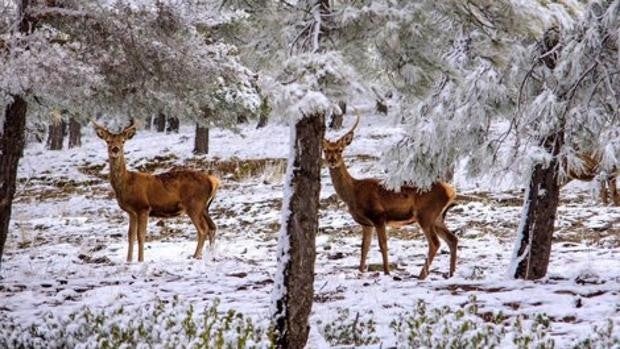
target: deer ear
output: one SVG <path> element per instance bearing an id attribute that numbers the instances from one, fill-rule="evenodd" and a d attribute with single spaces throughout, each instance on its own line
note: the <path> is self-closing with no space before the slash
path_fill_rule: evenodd
<path id="1" fill-rule="evenodd" d="M 135 126 L 131 126 L 123 130 L 123 132 L 122 132 L 125 139 L 130 139 L 135 135 L 136 131 L 136 130 Z"/>
<path id="2" fill-rule="evenodd" d="M 107 140 L 109 135 L 109 133 L 105 128 L 98 126 L 100 125 L 95 124 L 94 126 L 96 133 L 96 135 L 100 138 L 104 140 Z"/>
<path id="3" fill-rule="evenodd" d="M 322 146 L 324 150 L 327 146 L 328 144 L 328 142 L 326 139 L 322 139 Z"/>
<path id="4" fill-rule="evenodd" d="M 340 146 L 347 146 L 351 144 L 354 135 L 353 132 L 348 132 L 350 133 L 345 134 L 338 142 Z"/>

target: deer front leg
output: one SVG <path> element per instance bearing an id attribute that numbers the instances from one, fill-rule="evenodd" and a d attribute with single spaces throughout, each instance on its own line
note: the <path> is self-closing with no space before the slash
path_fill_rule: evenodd
<path id="1" fill-rule="evenodd" d="M 377 234 L 380 250 L 382 255 L 383 265 L 384 275 L 390 275 L 389 268 L 388 253 L 387 240 L 387 236 L 385 226 L 385 224 L 380 224 L 375 227 Z"/>
<path id="2" fill-rule="evenodd" d="M 367 268 L 366 267 L 366 262 L 367 256 L 369 249 L 370 244 L 372 235 L 372 229 L 374 229 L 370 226 L 362 226 L 362 239 L 361 254 L 359 270 L 361 272 L 365 272 Z"/>
<path id="3" fill-rule="evenodd" d="M 138 235 L 138 261 L 143 263 L 144 257 L 144 247 L 145 237 L 147 228 L 149 212 L 145 211 L 138 213 L 138 229 L 137 227 Z"/>
<path id="4" fill-rule="evenodd" d="M 128 247 L 127 262 L 131 262 L 133 258 L 133 248 L 134 244 L 137 234 L 137 215 L 134 213 L 128 213 L 129 217 L 128 240 Z"/>

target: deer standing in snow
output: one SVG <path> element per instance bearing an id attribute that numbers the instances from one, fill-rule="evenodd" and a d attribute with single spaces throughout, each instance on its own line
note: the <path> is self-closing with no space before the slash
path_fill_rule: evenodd
<path id="1" fill-rule="evenodd" d="M 605 204 L 609 203 L 608 198 L 610 197 L 615 206 L 620 206 L 620 195 L 618 192 L 616 185 L 616 178 L 619 172 L 617 167 L 613 167 L 609 173 L 603 174 L 600 167 L 601 155 L 597 153 L 593 154 L 584 153 L 577 156 L 582 162 L 582 168 L 578 169 L 571 168 L 567 170 L 567 174 L 561 186 L 568 184 L 571 180 L 591 181 L 597 178 L 599 175 L 604 176 L 600 181 L 599 193 L 601 201 Z M 568 165 L 565 162 L 564 166 L 565 170 Z"/>
<path id="2" fill-rule="evenodd" d="M 211 247 L 215 239 L 216 226 L 209 215 L 208 210 L 220 183 L 218 178 L 204 172 L 189 170 L 175 170 L 156 175 L 140 172 L 135 172 L 127 170 L 124 157 L 124 143 L 135 135 L 136 129 L 132 119 L 132 123 L 117 134 L 111 133 L 104 127 L 93 122 L 97 136 L 107 142 L 110 170 L 110 181 L 114 190 L 118 204 L 129 215 L 128 248 L 127 261 L 132 262 L 134 240 L 138 240 L 138 261 L 143 262 L 144 245 L 147 226 L 149 216 L 166 218 L 177 216 L 184 212 L 190 217 L 198 233 L 196 250 L 193 257 L 201 260 L 205 241 L 208 236 Z"/>
<path id="3" fill-rule="evenodd" d="M 447 228 L 443 220 L 445 213 L 457 196 L 455 190 L 450 184 L 439 182 L 434 183 L 429 190 L 425 191 L 409 186 L 402 186 L 398 192 L 386 188 L 376 179 L 356 179 L 349 174 L 342 155 L 345 148 L 352 143 L 355 130 L 359 122 L 359 115 L 352 129 L 336 141 L 323 140 L 323 147 L 324 157 L 328 166 L 334 188 L 339 197 L 345 202 L 353 219 L 362 226 L 363 233 L 359 271 L 366 271 L 366 261 L 373 229 L 377 232 L 378 242 L 382 256 L 384 273 L 389 274 L 388 252 L 386 226 L 399 227 L 418 222 L 428 242 L 428 255 L 419 275 L 420 280 L 426 278 L 429 273 L 430 266 L 440 245 L 439 237 L 447 243 L 450 250 L 450 277 L 455 272 L 458 238 Z"/>

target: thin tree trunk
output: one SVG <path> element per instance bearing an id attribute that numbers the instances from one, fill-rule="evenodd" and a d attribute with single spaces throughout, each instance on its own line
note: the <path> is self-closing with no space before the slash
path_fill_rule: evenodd
<path id="1" fill-rule="evenodd" d="M 11 216 L 11 209 L 16 187 L 16 180 L 18 163 L 23 153 L 25 145 L 25 127 L 27 104 L 25 100 L 19 96 L 15 96 L 13 101 L 5 110 L 5 116 L 2 134 L 0 138 L 0 148 L 1 152 L 0 157 L 0 271 L 1 269 L 1 262 L 9 229 L 9 224 Z"/>
<path id="2" fill-rule="evenodd" d="M 309 329 L 308 319 L 313 301 L 314 266 L 315 260 L 315 236 L 318 230 L 318 218 L 321 158 L 321 142 L 325 133 L 324 113 L 304 117 L 294 125 L 294 139 L 290 140 L 292 149 L 288 163 L 285 187 L 285 200 L 283 204 L 283 220 L 279 238 L 278 261 L 274 299 L 277 348 L 304 348 L 307 341 Z"/>
<path id="3" fill-rule="evenodd" d="M 195 136 L 195 140 L 193 154 L 208 154 L 209 150 L 209 128 L 200 126 L 199 124 L 196 124 Z"/>
<path id="4" fill-rule="evenodd" d="M 82 146 L 81 145 L 81 125 L 74 116 L 69 119 L 69 139 L 68 148 L 73 148 Z"/>
<path id="5" fill-rule="evenodd" d="M 48 127 L 47 149 L 52 150 L 62 150 L 63 147 L 64 137 L 66 133 L 66 129 L 67 123 L 63 120 L 52 120 Z"/>
<path id="6" fill-rule="evenodd" d="M 271 111 L 271 108 L 267 97 L 263 97 L 261 101 L 260 109 L 259 114 L 259 120 L 257 124 L 257 129 L 266 126 L 266 125 L 268 121 L 268 117 Z"/>
<path id="7" fill-rule="evenodd" d="M 159 113 L 155 118 L 153 123 L 154 123 L 155 130 L 158 132 L 164 132 L 165 130 L 166 121 L 166 117 L 163 113 Z"/>
<path id="8" fill-rule="evenodd" d="M 546 167 L 541 164 L 536 164 L 531 175 L 527 194 L 524 203 L 521 221 L 518 231 L 518 238 L 515 247 L 511 269 L 512 277 L 531 280 L 541 278 L 546 275 L 550 257 L 555 218 L 559 201 L 559 192 L 560 186 L 558 181 L 559 167 L 557 156 L 563 141 L 563 135 L 559 132 L 546 147 L 553 155 L 553 160 Z"/>
<path id="9" fill-rule="evenodd" d="M 179 132 L 180 120 L 176 117 L 169 117 L 168 116 L 167 121 L 166 133 L 170 133 L 172 132 L 177 133 Z"/>

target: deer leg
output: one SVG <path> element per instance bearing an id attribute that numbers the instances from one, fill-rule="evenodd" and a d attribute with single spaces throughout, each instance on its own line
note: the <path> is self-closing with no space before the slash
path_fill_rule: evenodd
<path id="1" fill-rule="evenodd" d="M 387 236 L 385 226 L 385 224 L 381 224 L 374 227 L 376 228 L 377 234 L 380 250 L 382 255 L 383 265 L 384 274 L 389 276 L 389 264 L 388 257 Z"/>
<path id="2" fill-rule="evenodd" d="M 203 216 L 205 220 L 208 227 L 208 231 L 209 243 L 211 247 L 214 245 L 215 241 L 215 236 L 217 229 L 217 227 L 208 213 L 207 209 L 206 209 L 204 210 L 203 211 Z"/>
<path id="3" fill-rule="evenodd" d="M 137 235 L 137 215 L 134 213 L 128 213 L 129 217 L 128 240 L 128 245 L 127 262 L 131 262 L 133 258 L 133 248 Z"/>
<path id="4" fill-rule="evenodd" d="M 142 212 L 138 213 L 137 236 L 138 234 L 138 261 L 143 263 L 144 257 L 144 245 L 149 214 L 147 210 Z"/>
<path id="5" fill-rule="evenodd" d="M 372 226 L 362 226 L 362 231 L 363 237 L 362 235 L 361 257 L 360 262 L 359 271 L 362 272 L 366 271 L 366 262 L 367 256 L 369 249 L 372 236 Z"/>
<path id="6" fill-rule="evenodd" d="M 457 250 L 458 238 L 451 232 L 449 231 L 442 219 L 438 219 L 435 226 L 436 231 L 440 238 L 444 240 L 447 244 L 449 248 L 450 252 L 450 269 L 449 276 L 452 277 L 455 271 L 457 254 Z"/>
<path id="7" fill-rule="evenodd" d="M 195 252 L 193 258 L 198 259 L 202 259 L 203 255 L 204 244 L 207 237 L 207 233 L 209 229 L 207 222 L 204 217 L 200 210 L 193 210 L 188 212 L 189 215 L 197 231 L 198 236 L 197 237 L 197 244 Z"/>
<path id="8" fill-rule="evenodd" d="M 430 266 L 434 258 L 439 247 L 440 243 L 434 228 L 433 220 L 428 219 L 423 217 L 419 217 L 418 221 L 427 240 L 428 244 L 428 254 L 425 263 L 422 268 L 419 275 L 419 279 L 421 280 L 425 279 L 428 275 L 430 270 Z"/>

